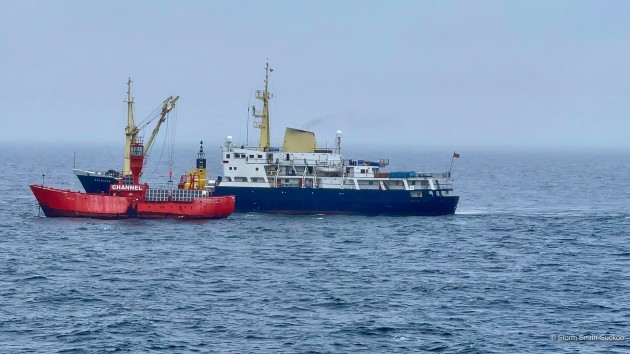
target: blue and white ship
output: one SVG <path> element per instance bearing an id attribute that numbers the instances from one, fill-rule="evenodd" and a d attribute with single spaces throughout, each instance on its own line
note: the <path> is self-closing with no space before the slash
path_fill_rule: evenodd
<path id="1" fill-rule="evenodd" d="M 236 145 L 231 136 L 226 137 L 222 150 L 223 175 L 210 183 L 214 188 L 214 195 L 236 195 L 236 212 L 257 211 L 275 213 L 311 214 L 320 213 L 330 214 L 405 215 L 446 215 L 455 213 L 459 198 L 453 191 L 450 171 L 441 173 L 418 173 L 413 171 L 397 172 L 386 172 L 382 170 L 390 163 L 385 159 L 374 161 L 344 159 L 341 153 L 342 131 L 337 131 L 334 149 L 323 149 L 316 146 L 315 134 L 309 131 L 286 128 L 283 147 L 270 147 L 269 100 L 273 96 L 268 90 L 270 66 L 266 63 L 265 89 L 256 91 L 256 98 L 263 101 L 262 113 L 252 107 L 256 127 L 260 129 L 260 145 L 253 147 Z"/>

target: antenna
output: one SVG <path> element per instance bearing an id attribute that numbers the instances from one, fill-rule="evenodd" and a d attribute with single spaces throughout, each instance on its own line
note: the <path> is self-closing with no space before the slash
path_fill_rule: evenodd
<path id="1" fill-rule="evenodd" d="M 249 134 L 249 122 L 250 112 L 251 102 L 251 98 L 253 91 L 253 84 L 252 87 L 250 89 L 250 93 L 248 97 L 248 111 L 247 116 L 246 135 L 246 146 L 249 146 L 248 140 Z"/>

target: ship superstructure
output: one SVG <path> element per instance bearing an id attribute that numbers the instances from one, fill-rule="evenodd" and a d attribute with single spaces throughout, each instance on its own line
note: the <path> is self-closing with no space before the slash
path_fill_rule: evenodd
<path id="1" fill-rule="evenodd" d="M 269 99 L 273 97 L 267 90 L 270 70 L 268 63 L 265 68 L 265 89 L 256 92 L 256 97 L 264 102 L 262 113 L 252 107 L 253 116 L 260 119 L 255 125 L 260 131 L 259 145 L 254 147 L 236 146 L 231 136 L 227 137 L 222 148 L 223 175 L 215 183 L 215 195 L 236 195 L 236 211 L 257 211 L 291 213 L 343 213 L 417 215 L 441 215 L 454 213 L 459 199 L 453 192 L 450 172 L 432 173 L 410 171 L 396 172 L 386 172 L 382 170 L 390 163 L 388 159 L 373 161 L 353 159 L 344 159 L 341 152 L 342 132 L 337 130 L 334 149 L 318 148 L 314 132 L 290 128 L 286 128 L 282 147 L 271 147 L 269 124 Z"/>

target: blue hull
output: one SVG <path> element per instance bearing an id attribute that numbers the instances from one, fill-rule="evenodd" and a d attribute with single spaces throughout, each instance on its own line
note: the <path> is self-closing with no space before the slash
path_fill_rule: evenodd
<path id="1" fill-rule="evenodd" d="M 117 179 L 113 177 L 102 175 L 76 175 L 82 185 L 86 193 L 101 193 L 108 194 L 110 189 L 110 185 L 113 184 L 118 183 Z"/>
<path id="2" fill-rule="evenodd" d="M 410 191 L 402 190 L 391 190 L 387 191 L 373 190 L 310 189 L 306 188 L 261 188 L 229 187 L 217 186 L 214 195 L 236 195 L 236 212 L 242 212 L 259 211 L 273 213 L 308 214 L 322 213 L 327 214 L 399 215 L 433 216 L 454 214 L 459 200 L 459 196 L 429 196 L 418 198 L 412 198 Z"/>

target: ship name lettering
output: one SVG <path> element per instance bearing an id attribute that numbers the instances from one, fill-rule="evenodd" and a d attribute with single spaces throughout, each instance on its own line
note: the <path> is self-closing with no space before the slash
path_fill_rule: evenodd
<path id="1" fill-rule="evenodd" d="M 112 185 L 112 189 L 114 190 L 131 191 L 140 191 L 142 190 L 142 186 L 138 185 Z"/>

